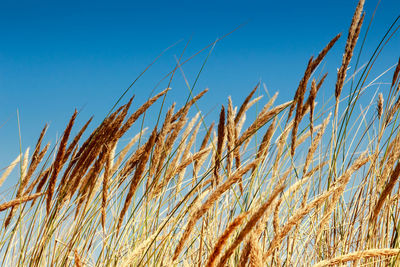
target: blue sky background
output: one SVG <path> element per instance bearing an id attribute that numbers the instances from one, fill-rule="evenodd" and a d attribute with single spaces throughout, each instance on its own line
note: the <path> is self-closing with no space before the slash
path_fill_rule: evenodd
<path id="1" fill-rule="evenodd" d="M 187 41 L 191 40 L 182 59 L 186 59 L 202 48 L 243 23 L 247 24 L 217 44 L 211 54 L 194 90 L 198 92 L 208 87 L 210 91 L 198 104 L 203 113 L 211 112 L 211 118 L 217 118 L 219 106 L 225 104 L 228 96 L 232 96 L 234 104 L 240 105 L 243 99 L 259 80 L 264 81 L 270 93 L 281 92 L 276 103 L 281 103 L 292 98 L 310 56 L 315 55 L 340 31 L 344 34 L 323 62 L 323 72 L 328 72 L 328 78 L 319 96 L 325 99 L 333 94 L 336 71 L 340 64 L 348 29 L 357 1 L 353 0 L 319 1 L 160 1 L 15 1 L 1 0 L 0 5 L 0 122 L 0 170 L 9 164 L 19 153 L 19 139 L 16 109 L 19 113 L 23 151 L 29 146 L 33 147 L 40 132 L 46 122 L 50 125 L 46 141 L 56 142 L 75 108 L 81 110 L 77 126 L 82 125 L 91 115 L 95 115 L 94 126 L 102 120 L 118 98 L 134 79 L 166 48 L 177 42 L 176 46 L 167 51 L 133 87 L 124 100 L 136 94 L 134 109 L 146 100 L 160 79 L 172 70 Z M 389 26 L 400 13 L 400 0 L 382 0 L 368 35 L 360 63 L 365 63 Z M 371 79 L 396 63 L 400 54 L 400 39 L 398 33 L 389 43 L 376 63 Z M 175 102 L 182 106 L 189 92 L 179 70 L 172 84 L 173 89 L 167 98 L 167 104 Z M 206 50 L 184 66 L 183 70 L 191 85 L 210 50 Z M 362 35 L 365 31 L 377 4 L 377 0 L 367 0 L 365 6 L 366 15 Z M 391 72 L 380 81 L 391 82 Z M 164 81 L 154 92 L 161 91 L 167 85 Z M 151 121 L 156 113 L 150 113 L 147 120 Z"/>

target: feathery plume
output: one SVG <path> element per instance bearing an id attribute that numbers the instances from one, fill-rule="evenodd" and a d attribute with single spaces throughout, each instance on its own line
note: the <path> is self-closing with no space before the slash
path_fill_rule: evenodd
<path id="1" fill-rule="evenodd" d="M 395 70 L 393 76 L 391 86 L 392 87 L 394 86 L 397 80 L 400 70 L 400 56 Z"/>
<path id="2" fill-rule="evenodd" d="M 341 265 L 347 262 L 351 261 L 355 261 L 361 259 L 365 259 L 373 257 L 391 257 L 399 255 L 400 251 L 400 249 L 390 248 L 382 248 L 378 249 L 372 249 L 354 252 L 343 255 L 341 255 L 331 259 L 327 259 L 319 262 L 312 267 L 318 267 L 331 266 L 339 264 Z"/>
<path id="3" fill-rule="evenodd" d="M 64 132 L 62 139 L 61 139 L 59 147 L 53 166 L 52 174 L 50 178 L 47 193 L 46 209 L 47 213 L 48 214 L 50 210 L 52 197 L 53 196 L 56 183 L 56 179 L 63 165 L 62 163 L 65 155 L 65 153 L 67 142 L 73 126 L 75 119 L 77 115 L 77 111 L 76 109 L 68 124 Z"/>
<path id="4" fill-rule="evenodd" d="M 15 167 L 20 161 L 21 157 L 21 153 L 5 170 L 3 174 L 0 179 L 0 187 L 4 182 L 5 180 L 10 174 Z"/>
<path id="5" fill-rule="evenodd" d="M 118 221 L 117 230 L 118 232 L 122 224 L 123 218 L 129 206 L 133 196 L 139 183 L 143 173 L 150 154 L 151 149 L 153 146 L 156 140 L 157 132 L 156 128 L 155 128 L 147 143 L 143 153 L 141 156 L 138 166 L 132 179 L 130 185 L 128 193 L 123 207 L 120 213 L 120 214 Z"/>
<path id="6" fill-rule="evenodd" d="M 183 248 L 184 244 L 187 240 L 194 227 L 196 222 L 202 217 L 216 200 L 234 184 L 247 172 L 253 168 L 256 163 L 253 161 L 235 171 L 226 181 L 218 186 L 210 195 L 206 201 L 202 204 L 200 208 L 195 211 L 192 216 L 191 216 L 174 252 L 172 259 L 174 261 L 177 259 Z"/>
<path id="7" fill-rule="evenodd" d="M 251 99 L 256 91 L 259 87 L 260 83 L 257 83 L 257 84 L 247 97 L 246 97 L 244 101 L 239 109 L 239 110 L 235 118 L 235 125 L 237 125 L 248 108 L 248 104 Z"/>
<path id="8" fill-rule="evenodd" d="M 346 76 L 347 70 L 352 57 L 355 46 L 357 42 L 361 27 L 364 18 L 364 14 L 361 16 L 365 0 L 360 0 L 357 6 L 354 14 L 352 20 L 348 34 L 347 43 L 346 41 L 345 51 L 343 55 L 342 64 L 337 74 L 337 81 L 335 87 L 335 94 L 336 102 L 337 104 L 343 87 Z"/>
<path id="9" fill-rule="evenodd" d="M 226 243 L 228 242 L 229 238 L 232 234 L 242 223 L 247 216 L 249 212 L 243 212 L 234 219 L 226 228 L 222 235 L 220 236 L 215 244 L 213 249 L 209 257 L 205 266 L 208 267 L 212 267 L 214 266 L 217 259 Z"/>
<path id="10" fill-rule="evenodd" d="M 215 161 L 214 174 L 215 184 L 218 185 L 219 181 L 219 171 L 221 163 L 223 144 L 224 146 L 225 128 L 225 109 L 223 105 L 222 105 L 221 109 L 219 122 L 218 127 L 218 131 L 217 148 L 214 161 Z"/>
<path id="11" fill-rule="evenodd" d="M 45 193 L 36 193 L 31 195 L 25 196 L 23 196 L 2 204 L 0 204 L 0 212 L 6 210 L 6 209 L 15 207 L 25 202 L 35 199 L 40 196 L 44 194 Z M 7 223 L 6 223 L 7 225 L 9 224 Z"/>
<path id="12" fill-rule="evenodd" d="M 253 228 L 258 221 L 262 216 L 266 216 L 265 213 L 270 211 L 271 205 L 277 196 L 283 191 L 285 187 L 284 185 L 280 185 L 275 188 L 271 193 L 271 194 L 265 203 L 262 204 L 252 215 L 247 223 L 241 231 L 233 243 L 229 247 L 225 252 L 218 264 L 219 267 L 223 267 L 226 263 L 234 251 L 240 244 Z"/>

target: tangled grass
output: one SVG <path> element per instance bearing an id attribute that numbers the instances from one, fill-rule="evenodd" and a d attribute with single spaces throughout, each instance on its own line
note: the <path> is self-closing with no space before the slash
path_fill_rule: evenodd
<path id="1" fill-rule="evenodd" d="M 259 84 L 254 88 L 238 108 L 230 100 L 222 106 L 217 124 L 207 125 L 201 112 L 189 119 L 189 111 L 207 90 L 192 97 L 179 109 L 172 105 L 151 131 L 141 130 L 122 147 L 117 144 L 156 101 L 163 101 L 169 92 L 168 87 L 132 112 L 133 98 L 106 117 L 84 142 L 80 140 L 91 121 L 78 130 L 73 129 L 78 113 L 73 114 L 56 146 L 41 145 L 48 126 L 43 128 L 31 157 L 28 151 L 16 159 L 4 170 L 0 180 L 1 185 L 15 166 L 21 162 L 21 174 L 12 199 L 0 204 L 3 226 L 0 233 L 1 262 L 3 266 L 273 266 L 326 266 L 351 263 L 358 266 L 395 266 L 399 264 L 399 215 L 400 135 L 398 119 L 400 105 L 399 82 L 400 62 L 394 70 L 389 90 L 381 93 L 357 115 L 355 109 L 361 95 L 367 90 L 365 79 L 373 65 L 375 53 L 348 95 L 342 99 L 342 90 L 348 80 L 356 80 L 355 76 L 349 77 L 347 72 L 364 18 L 362 0 L 356 8 L 349 31 L 341 65 L 338 70 L 332 105 L 325 103 L 316 111 L 316 95 L 324 83 L 326 74 L 319 79 L 313 78 L 313 73 L 341 35 L 335 36 L 317 56 L 310 59 L 292 101 L 276 105 L 278 94 L 270 98 L 252 121 L 246 123 L 246 113 L 254 104 L 262 102 L 261 97 L 255 97 Z"/>

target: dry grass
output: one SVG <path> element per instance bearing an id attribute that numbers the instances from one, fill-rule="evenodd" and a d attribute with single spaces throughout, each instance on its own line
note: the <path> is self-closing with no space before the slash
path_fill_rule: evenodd
<path id="1" fill-rule="evenodd" d="M 48 126 L 43 127 L 31 157 L 28 149 L 1 171 L 0 186 L 18 165 L 21 175 L 11 198 L 4 197 L 0 206 L 3 227 L 0 236 L 1 266 L 331 266 L 350 263 L 359 266 L 399 266 L 400 194 L 398 180 L 400 172 L 400 135 L 398 119 L 400 104 L 398 63 L 389 82 L 390 92 L 377 92 L 377 97 L 367 105 L 359 100 L 369 87 L 364 84 L 369 71 L 351 77 L 359 80 L 342 102 L 342 92 L 346 87 L 347 72 L 360 34 L 364 16 L 362 9 L 364 2 L 360 0 L 352 20 L 341 65 L 338 70 L 336 84 L 331 99 L 317 106 L 318 93 L 323 86 L 327 73 L 316 79 L 316 69 L 341 36 L 336 36 L 323 48 L 318 56 L 310 59 L 292 100 L 279 105 L 277 93 L 265 102 L 255 117 L 249 114 L 255 103 L 262 103 L 260 84 L 256 85 L 239 107 L 230 99 L 220 108 L 215 127 L 199 110 L 193 118 L 188 115 L 206 93 L 207 89 L 192 97 L 179 109 L 173 104 L 164 112 L 161 108 L 157 121 L 148 135 L 143 124 L 138 131 L 139 119 L 152 110 L 154 103 L 167 99 L 170 88 L 165 89 L 131 112 L 136 103 L 132 99 L 112 112 L 88 135 L 90 120 L 79 130 L 73 127 L 79 116 L 75 110 L 58 144 L 41 146 Z M 364 105 L 359 115 L 354 112 L 359 105 Z"/>

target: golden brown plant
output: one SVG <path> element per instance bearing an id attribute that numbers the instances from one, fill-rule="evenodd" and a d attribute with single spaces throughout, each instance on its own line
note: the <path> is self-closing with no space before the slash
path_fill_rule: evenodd
<path id="1" fill-rule="evenodd" d="M 169 86 L 134 109 L 133 97 L 110 111 L 106 118 L 88 132 L 91 119 L 75 132 L 73 126 L 79 118 L 78 111 L 73 114 L 58 144 L 43 146 L 47 125 L 41 130 L 31 157 L 28 148 L 9 165 L 1 169 L 0 186 L 9 175 L 17 181 L 12 188 L 4 188 L 0 210 L 3 220 L 0 242 L 1 265 L 8 266 L 184 266 L 331 266 L 337 264 L 376 266 L 397 266 L 399 255 L 400 188 L 398 183 L 400 171 L 400 130 L 398 117 L 400 108 L 399 83 L 399 63 L 390 81 L 378 84 L 389 89 L 389 94 L 378 93 L 377 115 L 368 113 L 373 104 L 369 99 L 366 107 L 360 101 L 376 83 L 364 86 L 376 57 L 372 57 L 366 71 L 355 70 L 349 94 L 342 103 L 347 105 L 339 116 L 338 106 L 347 78 L 347 74 L 364 18 L 363 10 L 364 0 L 358 3 L 352 20 L 341 64 L 334 83 L 325 87 L 329 92 L 318 93 L 328 74 L 317 77 L 316 70 L 341 35 L 335 36 L 315 58 L 311 57 L 291 101 L 281 104 L 277 92 L 263 103 L 259 82 L 238 107 L 230 99 L 220 110 L 205 114 L 199 108 L 208 89 L 195 93 L 196 88 L 190 88 L 190 97 L 180 108 L 168 98 Z M 162 105 L 156 117 L 153 109 L 157 101 Z M 256 114 L 252 113 L 255 103 L 262 105 Z M 145 126 L 153 128 L 148 138 Z M 309 122 L 302 119 L 309 113 Z M 213 120 L 218 121 L 216 130 Z"/>

